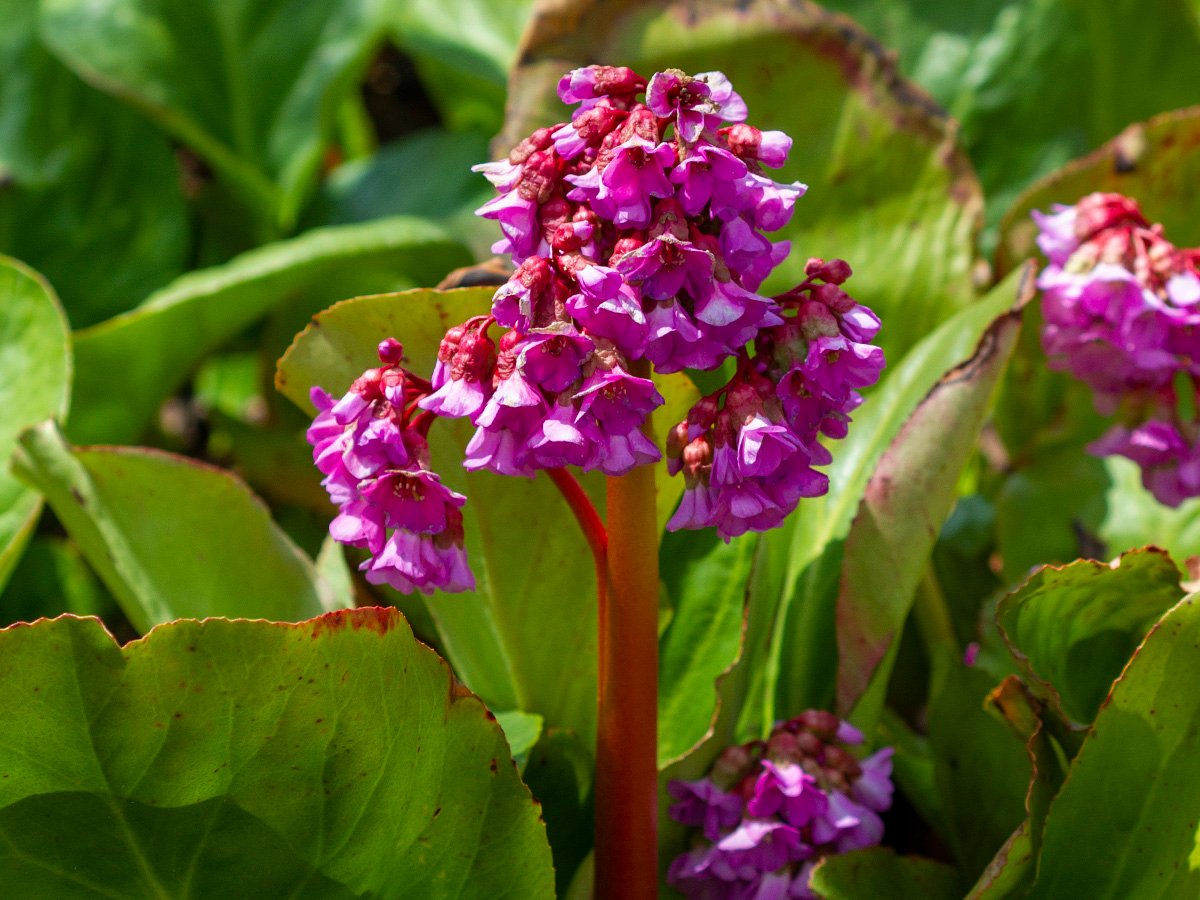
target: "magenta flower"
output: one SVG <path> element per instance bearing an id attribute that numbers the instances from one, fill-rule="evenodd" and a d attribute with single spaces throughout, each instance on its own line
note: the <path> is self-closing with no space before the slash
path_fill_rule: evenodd
<path id="1" fill-rule="evenodd" d="M 878 813 L 891 806 L 891 748 L 883 749 L 858 762 L 847 747 L 863 741 L 861 733 L 828 712 L 810 711 L 775 726 L 768 740 L 729 748 L 722 754 L 709 777 L 695 782 L 672 782 L 668 788 L 675 802 L 669 812 L 677 821 L 701 829 L 692 847 L 674 860 L 668 870 L 668 883 L 689 898 L 812 897 L 808 884 L 814 863 L 823 857 L 880 843 L 884 828 Z"/>
<path id="2" fill-rule="evenodd" d="M 722 122 L 742 122 L 747 116 L 746 105 L 723 74 L 718 72 L 707 72 L 692 76 L 673 69 L 655 74 L 650 80 L 646 90 L 647 105 L 660 118 L 672 118 L 682 141 L 688 144 L 695 143 L 706 129 L 712 131 L 719 127 Z"/>
<path id="3" fill-rule="evenodd" d="M 1051 263 L 1039 276 L 1045 325 L 1041 336 L 1049 368 L 1066 371 L 1092 388 L 1095 408 L 1105 414 L 1121 413 L 1122 422 L 1088 448 L 1093 454 L 1126 456 L 1142 468 L 1143 483 L 1160 502 L 1174 506 L 1200 493 L 1195 450 L 1200 424 L 1194 421 L 1197 391 L 1195 377 L 1200 374 L 1200 250 L 1180 250 L 1163 237 L 1161 226 L 1149 226 L 1135 202 L 1118 194 L 1096 194 L 1086 196 L 1073 206 L 1056 206 L 1052 214 L 1033 213 L 1041 232 L 1037 241 Z"/>
<path id="4" fill-rule="evenodd" d="M 403 348 L 391 338 L 379 344 L 378 353 L 383 367 L 366 371 L 337 403 L 319 387 L 311 392 L 318 414 L 307 434 L 318 467 L 326 476 L 323 483 L 340 511 L 330 524 L 330 535 L 340 542 L 367 549 L 372 556 L 359 567 L 372 583 L 387 583 L 404 592 L 461 591 L 473 588 L 473 577 L 465 562 L 461 512 L 466 497 L 447 488 L 429 467 L 426 434 L 431 419 L 417 416 L 418 404 L 429 399 L 431 385 L 402 368 Z M 467 342 L 486 355 L 486 346 L 460 333 L 448 353 L 457 354 Z"/>

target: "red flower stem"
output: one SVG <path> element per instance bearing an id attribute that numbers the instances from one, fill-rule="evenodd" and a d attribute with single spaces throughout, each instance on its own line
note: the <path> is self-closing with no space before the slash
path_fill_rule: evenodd
<path id="1" fill-rule="evenodd" d="M 608 570 L 608 604 L 601 604 L 598 637 L 598 707 L 595 796 L 595 867 L 594 898 L 606 900 L 654 900 L 657 896 L 657 806 L 658 532 L 655 508 L 654 466 L 640 466 L 624 476 L 607 478 Z M 634 369 L 634 373 L 648 378 L 649 373 Z"/>
<path id="2" fill-rule="evenodd" d="M 602 615 L 607 603 L 607 536 L 605 527 L 591 500 L 571 473 L 563 467 L 545 470 L 562 495 L 575 517 L 585 537 L 593 556 L 598 600 Z"/>

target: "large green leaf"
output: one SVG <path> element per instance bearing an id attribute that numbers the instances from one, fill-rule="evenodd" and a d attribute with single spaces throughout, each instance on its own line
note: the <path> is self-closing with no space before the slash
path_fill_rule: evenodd
<path id="1" fill-rule="evenodd" d="M 457 685 L 444 663 L 414 639 L 404 619 L 394 610 L 369 608 L 328 615 L 296 625 L 217 620 L 171 623 L 121 649 L 97 621 L 67 617 L 0 631 L 0 729 L 5 737 L 0 749 L 0 879 L 13 897 L 209 897 L 552 898 L 550 856 L 536 808 L 511 765 L 503 733 L 480 702 Z"/>
<path id="2" fill-rule="evenodd" d="M 1114 681 L 1152 624 L 1183 595 L 1179 572 L 1166 554 L 1153 548 L 1125 553 L 1115 565 L 1083 560 L 1060 568 L 1046 567 L 1037 572 L 1018 590 L 1001 600 L 996 617 L 1008 644 L 1040 694 L 1071 721 L 1083 725 L 1091 722 Z"/>
<path id="3" fill-rule="evenodd" d="M 85 79 L 141 108 L 176 138 L 202 155 L 246 201 L 247 208 L 262 220 L 262 235 L 290 228 L 316 172 L 340 101 L 372 48 L 381 27 L 377 0 L 344 0 L 315 4 L 299 0 L 228 0 L 214 5 L 176 0 L 46 0 L 42 5 L 42 35 L 53 51 Z"/>
<path id="4" fill-rule="evenodd" d="M 1002 272 L 1029 256 L 1038 254 L 1035 242 L 1037 229 L 1029 214 L 1034 209 L 1046 211 L 1055 203 L 1069 204 L 1094 191 L 1120 192 L 1136 198 L 1150 221 L 1164 224 L 1166 238 L 1180 246 L 1194 246 L 1200 242 L 1200 201 L 1192 187 L 1200 176 L 1200 106 L 1164 114 L 1130 127 L 1096 151 L 1052 173 L 1025 192 L 1005 215 L 1001 227 L 1001 241 L 997 251 L 997 268 Z M 1187 93 L 1176 105 L 1195 102 L 1195 85 L 1200 78 L 1200 36 L 1188 38 L 1196 47 L 1186 57 L 1172 56 L 1176 64 L 1185 64 L 1196 71 L 1188 83 Z M 1126 2 L 1114 5 L 1128 6 L 1144 27 L 1130 29 L 1131 36 L 1145 33 L 1145 17 L 1139 5 Z M 1141 119 L 1145 113 L 1118 120 L 1111 131 L 1133 119 Z M 1161 96 L 1157 91 L 1149 92 L 1155 104 L 1161 103 Z M 1163 21 L 1156 13 L 1152 23 L 1156 30 Z M 1122 52 L 1122 67 L 1128 56 Z"/>
<path id="5" fill-rule="evenodd" d="M 0 0 L 0 72 L 0 232 L 0 251 L 21 258 L 45 274 L 56 287 L 76 328 L 88 325 L 126 309 L 182 271 L 189 233 L 177 168 L 167 141 L 133 111 L 87 86 L 45 49 L 37 33 L 38 0 Z"/>
<path id="6" fill-rule="evenodd" d="M 1132 121 L 1194 102 L 1200 74 L 1200 18 L 1193 0 L 1163 0 L 1154 5 L 1152 16 L 1138 0 L 1111 0 L 1102 4 L 1083 0 L 973 0 L 826 0 L 826 5 L 849 13 L 898 55 L 901 71 L 928 90 L 961 124 L 961 138 L 976 165 L 988 199 L 988 220 L 993 225 L 1019 192 L 1037 178 L 1104 141 Z"/>
<path id="7" fill-rule="evenodd" d="M 854 25 L 811 4 L 785 4 L 764 0 L 732 4 L 706 0 L 622 0 L 615 2 L 546 0 L 537 4 L 509 89 L 509 115 L 501 142 L 506 150 L 535 127 L 564 119 L 568 113 L 553 90 L 564 71 L 593 61 L 629 65 L 645 75 L 670 66 L 694 72 L 721 69 L 748 103 L 752 125 L 787 131 L 795 140 L 790 161 L 777 178 L 807 182 L 811 190 L 798 204 L 791 224 L 777 234 L 793 241 L 793 253 L 765 286 L 786 289 L 801 281 L 808 257 L 844 257 L 856 271 L 847 289 L 883 317 L 882 345 L 893 360 L 972 299 L 973 244 L 983 204 L 974 172 L 955 142 L 954 128 L 921 91 L 897 76 L 894 61 Z"/>
<path id="8" fill-rule="evenodd" d="M 962 895 L 956 872 L 945 864 L 917 857 L 899 856 L 889 848 L 877 847 L 826 857 L 814 869 L 810 883 L 812 890 L 826 900 L 860 900 L 867 897 L 886 898 L 890 900 L 952 900 Z"/>
<path id="9" fill-rule="evenodd" d="M 464 512 L 467 550 L 479 590 L 469 595 L 436 595 L 427 602 L 447 654 L 462 679 L 494 708 L 521 710 L 542 715 L 547 725 L 570 728 L 589 746 L 594 738 L 596 597 L 592 559 L 582 535 L 566 505 L 548 478 L 507 478 L 488 473 L 465 473 L 460 463 L 472 430 L 467 420 L 438 422 L 431 435 L 433 465 L 448 485 L 469 497 Z M 311 412 L 308 390 L 313 384 L 340 395 L 363 370 L 379 364 L 375 346 L 388 335 L 403 341 L 409 367 L 422 375 L 432 371 L 441 337 L 447 328 L 489 309 L 493 287 L 444 291 L 422 290 L 343 301 L 316 317 L 315 324 L 299 335 L 279 365 L 277 383 L 282 393 Z"/>
<path id="10" fill-rule="evenodd" d="M 890 674 L 890 667 L 880 665 L 890 646 L 896 641 L 911 607 L 917 584 L 928 565 L 932 548 L 953 505 L 961 471 L 972 456 L 994 392 L 1018 337 L 1023 307 L 1033 292 L 1028 279 L 1017 287 L 1013 310 L 997 318 L 983 335 L 972 358 L 946 373 L 924 398 L 876 464 L 846 541 L 837 607 L 838 707 L 844 714 L 855 708 L 873 682 L 882 692 Z M 856 717 L 856 724 L 869 733 L 876 723 Z"/>
<path id="11" fill-rule="evenodd" d="M 1195 737 L 1200 726 L 1200 708 L 1195 687 L 1200 679 L 1200 607 L 1189 597 L 1173 608 L 1151 631 L 1116 681 L 1047 816 L 1036 882 L 1028 897 L 1049 899 L 1070 896 L 1097 898 L 1180 898 L 1200 895 L 1200 860 L 1196 851 L 1198 836 L 1195 799 L 1200 791 L 1200 754 L 1196 754 Z M 1152 592 L 1159 590 L 1153 578 L 1146 588 Z M 1104 848 L 1102 853 L 1087 852 L 1081 848 Z"/>
<path id="12" fill-rule="evenodd" d="M 0 493 L 0 591 L 5 586 L 41 511 L 41 497 L 11 476 L 8 463 L 21 430 L 51 416 L 65 416 L 69 401 L 72 362 L 67 322 L 52 289 L 39 275 L 14 260 L 0 256 L 0 386 Z"/>
<path id="13" fill-rule="evenodd" d="M 712 734 L 720 701 L 714 687 L 718 679 L 727 674 L 739 657 L 742 647 L 746 592 L 756 540 L 751 536 L 738 537 L 726 545 L 711 531 L 668 533 L 663 539 L 660 551 L 662 578 L 674 612 L 660 643 L 660 659 L 658 719 L 658 757 L 660 769 L 681 758 Z"/>
<path id="14" fill-rule="evenodd" d="M 442 230 L 424 220 L 399 217 L 365 224 L 325 228 L 246 253 L 224 265 L 187 274 L 131 311 L 76 335 L 77 372 L 74 411 L 68 433 L 79 443 L 128 443 L 136 441 L 162 400 L 175 390 L 206 355 L 271 310 L 285 302 L 297 307 L 302 320 L 337 299 L 351 295 L 439 281 L 448 270 L 469 261 L 465 250 Z"/>
<path id="15" fill-rule="evenodd" d="M 291 621 L 306 619 L 337 606 L 333 589 L 318 576 L 313 564 L 271 520 L 266 507 L 237 478 L 222 470 L 162 452 L 128 448 L 70 448 L 51 422 L 23 433 L 13 464 L 20 476 L 37 486 L 139 632 L 181 617 L 242 616 Z"/>
<path id="16" fill-rule="evenodd" d="M 827 496 L 803 501 L 800 509 L 781 528 L 763 537 L 765 548 L 751 595 L 751 606 L 764 605 L 772 610 L 766 635 L 751 636 L 747 645 L 757 658 L 750 669 L 760 674 L 750 689 L 752 698 L 745 706 L 743 730 L 769 729 L 777 718 L 813 706 L 832 704 L 837 663 L 834 613 L 842 564 L 842 542 L 879 459 L 909 416 L 953 363 L 969 359 L 994 320 L 1007 314 L 1024 291 L 1030 272 L 1011 276 L 984 299 L 961 312 L 924 339 L 892 369 L 856 415 L 847 438 L 831 447 L 835 459 L 829 468 L 831 487 Z"/>

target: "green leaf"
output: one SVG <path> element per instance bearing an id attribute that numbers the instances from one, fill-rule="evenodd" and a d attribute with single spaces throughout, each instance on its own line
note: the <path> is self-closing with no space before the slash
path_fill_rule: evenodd
<path id="1" fill-rule="evenodd" d="M 11 475 L 8 464 L 20 431 L 48 417 L 65 415 L 69 404 L 72 360 L 67 322 L 51 287 L 35 272 L 16 261 L 0 256 L 0 383 L 0 511 L 0 592 L 11 574 L 41 512 L 41 498 Z"/>
<path id="2" fill-rule="evenodd" d="M 1027 819 L 1005 842 L 966 896 L 965 900 L 998 900 L 1024 895 L 1018 892 L 1023 890 L 1032 878 L 1036 859 L 1029 833 L 1029 823 Z"/>
<path id="3" fill-rule="evenodd" d="M 746 591 L 756 540 L 751 536 L 738 537 L 726 545 L 710 530 L 697 532 L 685 531 L 665 534 L 660 549 L 661 568 L 665 588 L 673 604 L 673 616 L 660 641 L 658 724 L 658 758 L 660 770 L 686 755 L 712 734 L 720 700 L 715 690 L 716 681 L 728 673 L 741 655 Z"/>
<path id="4" fill-rule="evenodd" d="M 0 251 L 22 259 L 45 274 L 56 287 L 76 328 L 86 326 L 126 309 L 183 270 L 189 231 L 176 163 L 167 141 L 130 109 L 85 85 L 45 49 L 37 33 L 38 0 L 0 0 L 0 70 L 5 74 L 0 86 Z"/>
<path id="5" fill-rule="evenodd" d="M 312 563 L 271 520 L 266 508 L 239 479 L 222 470 L 162 452 L 128 448 L 70 448 L 50 422 L 22 434 L 14 465 L 19 475 L 41 489 L 57 516 L 140 632 L 181 617 L 245 616 L 287 621 L 304 620 L 336 606 L 332 589 L 318 576 Z"/>
<path id="6" fill-rule="evenodd" d="M 448 485 L 469 497 L 464 512 L 467 554 L 478 583 L 475 594 L 433 596 L 427 603 L 455 672 L 494 709 L 518 709 L 543 716 L 547 725 L 570 728 L 590 746 L 595 734 L 596 595 L 592 557 L 572 514 L 548 478 L 507 478 L 487 472 L 467 473 L 461 467 L 464 449 L 473 431 L 467 420 L 440 421 L 431 433 L 432 465 Z M 432 372 L 441 338 L 448 327 L 488 310 L 494 287 L 416 291 L 344 301 L 317 316 L 314 324 L 299 335 L 280 363 L 276 382 L 283 394 L 311 413 L 308 391 L 315 384 L 338 396 L 366 369 L 378 365 L 377 342 L 392 335 L 403 342 L 410 369 L 420 374 Z"/>
<path id="7" fill-rule="evenodd" d="M 954 662 L 934 687 L 928 711 L 930 745 L 934 762 L 934 774 L 943 820 L 932 824 L 944 828 L 940 836 L 948 843 L 967 878 L 983 870 L 1001 845 L 1025 817 L 1025 799 L 1030 779 L 1030 765 L 1023 745 L 1006 726 L 984 710 L 984 702 L 995 683 L 989 673 Z"/>
<path id="8" fill-rule="evenodd" d="M 1165 553 L 1154 548 L 1124 553 L 1115 565 L 1082 560 L 1060 568 L 1044 567 L 1000 603 L 996 617 L 1007 643 L 1039 694 L 1068 720 L 1083 726 L 1090 723 L 1123 667 L 1152 624 L 1182 596 L 1179 572 Z"/>
<path id="9" fill-rule="evenodd" d="M 562 897 L 580 870 L 593 845 L 594 809 L 590 792 L 593 780 L 594 761 L 591 747 L 583 744 L 576 735 L 561 729 L 551 728 L 545 732 L 531 751 L 522 776 L 540 803 L 553 855 L 557 896 Z M 587 878 L 588 892 L 591 881 Z"/>
<path id="10" fill-rule="evenodd" d="M 845 257 L 856 272 L 846 289 L 880 315 L 885 324 L 879 338 L 890 360 L 898 360 L 906 350 L 973 299 L 973 247 L 983 201 L 974 172 L 955 142 L 954 128 L 921 91 L 898 77 L 893 59 L 851 23 L 810 4 L 781 4 L 765 0 L 728 5 L 657 1 L 539 3 L 524 40 L 509 91 L 509 116 L 499 143 L 508 148 L 539 126 L 564 120 L 569 114 L 554 92 L 558 80 L 568 69 L 598 60 L 632 67 L 647 77 L 657 69 L 676 67 L 691 72 L 723 70 L 749 106 L 752 125 L 785 131 L 795 139 L 788 164 L 775 178 L 808 183 L 810 191 L 797 205 L 791 224 L 775 236 L 793 240 L 793 253 L 763 288 L 768 293 L 800 283 L 808 257 Z"/>
<path id="11" fill-rule="evenodd" d="M 11 579 L 0 595 L 0 622 L 6 625 L 16 622 L 31 622 L 40 618 L 57 616 L 64 612 L 101 617 L 104 621 L 119 622 L 122 616 L 113 597 L 100 583 L 74 543 L 64 537 L 35 534 L 14 570 Z"/>
<path id="12" fill-rule="evenodd" d="M 515 710 L 494 714 L 504 733 L 514 760 L 519 769 L 524 767 L 528 754 L 541 737 L 543 721 L 541 716 Z"/>
<path id="13" fill-rule="evenodd" d="M 866 897 L 886 897 L 892 900 L 952 900 L 962 895 L 956 872 L 945 864 L 917 857 L 897 855 L 891 848 L 876 847 L 826 857 L 814 868 L 810 883 L 811 889 L 825 900 L 861 900 Z"/>
<path id="14" fill-rule="evenodd" d="M 370 0 L 342 0 L 314 5 L 300 0 L 231 0 L 215 5 L 166 0 L 47 0 L 42 4 L 41 33 L 52 50 L 83 78 L 142 109 L 166 131 L 205 158 L 242 197 L 248 210 L 262 220 L 261 234 L 290 230 L 315 176 L 342 97 L 364 63 L 379 33 L 378 4 Z"/>
<path id="15" fill-rule="evenodd" d="M 1194 246 L 1200 242 L 1200 201 L 1192 187 L 1200 176 L 1200 106 L 1160 115 L 1130 127 L 1095 151 L 1059 169 L 1024 192 L 1003 218 L 996 266 L 1001 273 L 1030 255 L 1039 255 L 1035 243 L 1037 229 L 1029 214 L 1033 209 L 1048 211 L 1054 203 L 1072 204 L 1085 195 L 1095 191 L 1119 192 L 1137 199 L 1149 221 L 1163 223 L 1166 237 L 1179 246 Z M 1195 101 L 1194 85 L 1200 78 L 1200 26 L 1193 35 L 1173 35 L 1170 40 L 1191 43 L 1194 48 L 1182 56 L 1177 53 L 1142 58 L 1145 62 L 1170 60 L 1194 70 L 1184 96 L 1173 104 L 1164 104 L 1159 88 L 1165 85 L 1156 74 L 1149 77 L 1155 89 L 1146 93 L 1158 110 Z M 1140 24 L 1122 34 L 1122 40 L 1147 33 L 1146 24 L 1156 31 L 1170 22 L 1157 14 L 1147 23 L 1141 6 L 1123 2 Z M 1116 120 L 1104 138 L 1126 123 L 1154 112 L 1154 108 Z M 1135 59 L 1123 50 L 1121 67 Z M 1131 88 L 1134 83 L 1123 73 L 1120 80 Z"/>
<path id="16" fill-rule="evenodd" d="M 1003 577 L 1008 585 L 1019 582 L 1038 565 L 1066 563 L 1085 555 L 1096 555 L 1083 545 L 1087 535 L 1094 534 L 1105 515 L 1105 492 L 1109 484 L 1104 462 L 1087 454 L 1082 446 L 1072 443 L 1041 452 L 1028 465 L 1016 469 L 1005 479 L 996 499 L 996 546 L 1003 564 Z M 1141 545 L 1154 541 L 1154 534 L 1150 531 Z"/>
<path id="17" fill-rule="evenodd" d="M 909 615 L 918 581 L 927 567 L 935 541 L 954 504 L 960 473 L 974 452 L 995 388 L 1006 366 L 1020 330 L 1022 310 L 1033 290 L 1027 279 L 1017 287 L 1012 310 L 996 319 L 984 333 L 972 358 L 947 372 L 922 400 L 876 464 L 846 541 L 837 607 L 838 708 L 844 713 L 854 709 L 874 682 L 882 690 L 890 675 L 890 667 L 880 665 Z M 874 721 L 855 721 L 867 734 L 874 731 Z"/>
<path id="18" fill-rule="evenodd" d="M 961 139 L 976 165 L 988 199 L 989 223 L 992 227 L 1017 194 L 1032 181 L 1109 138 L 1129 122 L 1196 101 L 1195 85 L 1200 79 L 1200 19 L 1193 0 L 1162 0 L 1147 17 L 1145 5 L 1131 0 L 1094 3 L 1083 0 L 1031 0 L 1017 4 L 1002 0 L 980 0 L 967 4 L 951 0 L 829 0 L 825 5 L 849 13 L 897 55 L 902 72 L 924 87 L 961 123 Z"/>
<path id="19" fill-rule="evenodd" d="M 828 495 L 803 502 L 800 510 L 779 529 L 763 537 L 766 549 L 750 602 L 773 608 L 768 635 L 748 641 L 751 651 L 763 659 L 751 667 L 763 671 L 747 709 L 759 726 L 769 730 L 776 719 L 815 705 L 832 703 L 837 662 L 834 612 L 842 563 L 842 542 L 879 459 L 905 422 L 954 361 L 968 360 L 995 319 L 1006 314 L 1023 293 L 1029 271 L 1011 276 L 982 300 L 959 313 L 919 343 L 886 376 L 855 415 L 848 437 L 831 448 L 835 459 L 829 468 L 831 488 Z"/>
<path id="20" fill-rule="evenodd" d="M 76 336 L 75 413 L 68 424 L 69 435 L 79 443 L 127 443 L 136 441 L 159 405 L 207 355 L 251 323 L 284 302 L 302 304 L 302 318 L 345 296 L 437 281 L 449 270 L 470 260 L 462 247 L 442 230 L 423 220 L 398 217 L 365 224 L 321 229 L 243 254 L 225 265 L 190 273 L 153 295 L 133 311 L 83 331 Z"/>
<path id="21" fill-rule="evenodd" d="M 487 136 L 480 132 L 453 132 L 430 128 L 412 133 L 385 145 L 369 157 L 346 163 L 331 171 L 306 215 L 307 220 L 323 224 L 345 224 L 396 215 L 408 215 L 437 219 L 479 206 L 491 197 L 490 185 L 479 174 L 471 171 L 472 166 L 489 158 Z M 495 226 L 488 222 L 480 224 L 491 233 Z"/>
<path id="22" fill-rule="evenodd" d="M 0 760 L 0 867 L 8 894 L 28 897 L 167 896 L 552 898 L 550 855 L 536 810 L 509 760 L 504 735 L 479 701 L 456 685 L 444 662 L 414 639 L 403 618 L 393 610 L 369 608 L 331 614 L 299 625 L 217 620 L 171 623 L 121 649 L 97 621 L 65 618 L 0 631 L 0 727 L 5 735 Z"/>
<path id="23" fill-rule="evenodd" d="M 1083 896 L 1094 898 L 1178 898 L 1200 895 L 1195 798 L 1200 790 L 1200 756 L 1195 751 L 1195 736 L 1200 726 L 1200 709 L 1195 688 L 1200 676 L 1200 608 L 1192 596 L 1181 601 L 1153 628 L 1117 680 L 1099 712 L 1047 817 L 1036 883 L 1028 896 L 1035 899 Z M 1081 852 L 1081 848 L 1105 848 L 1103 853 Z M 1152 577 L 1147 589 L 1158 590 Z"/>

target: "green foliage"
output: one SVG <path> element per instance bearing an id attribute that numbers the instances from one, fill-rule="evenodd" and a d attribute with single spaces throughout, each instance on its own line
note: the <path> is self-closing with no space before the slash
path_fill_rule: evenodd
<path id="1" fill-rule="evenodd" d="M 660 769 L 685 756 L 711 734 L 720 701 L 712 689 L 716 681 L 728 673 L 742 652 L 745 595 L 755 544 L 753 536 L 742 536 L 725 545 L 713 532 L 682 532 L 665 535 L 660 550 L 664 587 L 672 602 L 672 618 L 660 642 L 659 736 L 658 753 Z"/>
<path id="2" fill-rule="evenodd" d="M 45 274 L 63 299 L 74 327 L 87 326 L 125 309 L 184 270 L 190 229 L 175 160 L 168 142 L 132 110 L 86 85 L 47 50 L 38 29 L 39 0 L 3 0 L 0 4 L 0 69 L 5 74 L 0 87 L 0 251 L 18 257 Z"/>
<path id="3" fill-rule="evenodd" d="M 41 26 L 46 41 L 67 65 L 94 84 L 142 108 L 165 130 L 197 151 L 235 190 L 244 213 L 255 218 L 260 240 L 291 228 L 316 173 L 338 103 L 374 45 L 379 23 L 374 0 L 350 0 L 314 5 L 298 0 L 237 0 L 213 6 L 172 0 L 110 0 L 92 4 L 77 0 L 44 0 Z"/>
<path id="4" fill-rule="evenodd" d="M 951 0 L 831 0 L 825 5 L 847 12 L 898 54 L 900 70 L 928 90 L 961 124 L 961 137 L 988 196 L 988 219 L 993 228 L 1021 191 L 1034 181 L 1109 138 L 1131 122 L 1196 102 L 1195 84 L 1200 80 L 1200 11 L 1190 0 L 1166 0 L 1150 8 L 1133 0 L 1093 3 L 1082 0 L 984 0 L 965 4 Z M 1055 199 L 1070 204 L 1084 192 L 1076 192 Z"/>
<path id="5" fill-rule="evenodd" d="M 786 711 L 831 705 L 834 698 L 834 677 L 837 670 L 835 611 L 844 555 L 842 541 L 848 533 L 859 502 L 881 457 L 928 393 L 955 362 L 969 360 L 994 320 L 1004 315 L 1017 303 L 1019 276 L 1014 276 L 983 300 L 962 311 L 919 343 L 902 361 L 894 364 L 885 379 L 855 416 L 854 426 L 845 440 L 841 441 L 829 470 L 831 489 L 829 495 L 807 501 L 805 511 L 762 539 L 767 548 L 751 592 L 751 602 L 771 610 L 765 636 L 750 635 L 748 643 L 757 657 L 752 668 L 757 677 L 743 711 L 743 734 L 771 726 Z M 940 475 L 954 483 L 959 473 L 946 468 Z M 973 401 L 987 406 L 987 392 Z"/>
<path id="6" fill-rule="evenodd" d="M 1092 721 L 1111 684 L 1152 625 L 1181 598 L 1180 574 L 1165 552 L 1153 551 L 1125 553 L 1114 567 L 1083 560 L 1060 569 L 1043 568 L 999 604 L 997 616 L 1002 632 L 1030 681 L 1060 713 L 1073 722 L 1085 725 Z"/>
<path id="7" fill-rule="evenodd" d="M 416 642 L 403 618 L 393 610 L 367 609 L 335 613 L 299 625 L 217 620 L 163 625 L 146 638 L 120 648 L 95 620 L 64 618 L 0 631 L 0 679 L 5 691 L 0 723 L 6 738 L 0 750 L 0 871 L 11 896 L 288 896 L 319 897 L 539 898 L 552 896 L 550 857 L 537 811 L 510 761 L 503 733 L 477 699 L 462 690 L 436 655 Z"/>
<path id="8" fill-rule="evenodd" d="M 812 889 L 827 900 L 854 900 L 865 897 L 888 897 L 897 900 L 950 900 L 959 896 L 956 873 L 950 867 L 926 859 L 898 856 L 887 848 L 872 848 L 827 858 L 816 867 L 811 884 Z"/>
<path id="9" fill-rule="evenodd" d="M 310 618 L 338 606 L 332 588 L 319 577 L 312 563 L 271 520 L 267 509 L 240 481 L 227 472 L 161 452 L 127 448 L 70 448 L 51 422 L 24 433 L 15 461 L 18 474 L 40 490 L 91 564 L 121 604 L 124 613 L 139 632 L 176 619 L 215 616 L 247 617 L 294 621 Z"/>
<path id="10" fill-rule="evenodd" d="M 463 248 L 438 227 L 419 219 L 397 218 L 316 230 L 294 239 L 254 250 L 222 266 L 190 273 L 147 299 L 137 309 L 79 333 L 76 340 L 77 373 L 106 372 L 102 380 L 77 375 L 75 413 L 69 421 L 69 434 L 80 443 L 137 441 L 158 406 L 209 353 L 286 300 L 300 322 L 333 301 L 360 292 L 409 286 L 416 282 L 436 280 L 449 268 L 467 261 Z"/>
<path id="11" fill-rule="evenodd" d="M 1180 897 L 1194 895 L 1200 888 L 1195 848 L 1197 831 L 1193 802 L 1200 766 L 1192 744 L 1200 719 L 1200 707 L 1194 687 L 1200 672 L 1196 647 L 1200 639 L 1200 617 L 1194 598 L 1181 601 L 1154 627 L 1114 684 L 1047 817 L 1042 852 L 1031 897 L 1052 898 L 1074 891 L 1098 897 Z M 1082 854 L 1079 847 L 1108 847 L 1105 854 Z"/>
<path id="12" fill-rule="evenodd" d="M 0 373 L 0 409 L 4 410 L 0 418 L 0 592 L 7 581 L 37 521 L 42 505 L 40 497 L 12 476 L 7 464 L 21 430 L 50 416 L 65 416 L 70 398 L 71 359 L 67 323 L 52 289 L 37 273 L 12 260 L 0 256 Z"/>

